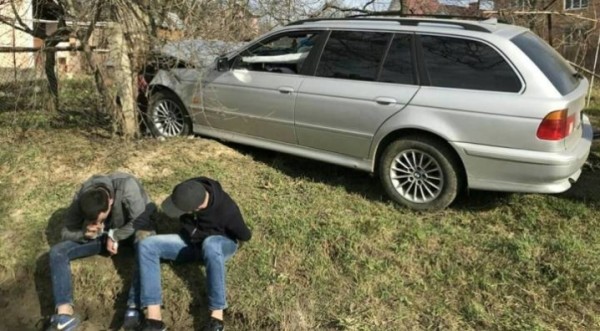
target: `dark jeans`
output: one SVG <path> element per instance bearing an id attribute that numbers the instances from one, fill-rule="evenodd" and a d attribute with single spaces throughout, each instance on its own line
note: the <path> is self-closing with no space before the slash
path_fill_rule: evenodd
<path id="1" fill-rule="evenodd" d="M 64 304 L 68 304 L 73 305 L 73 294 L 70 261 L 103 253 L 107 253 L 105 246 L 106 240 L 106 236 L 101 237 L 84 243 L 69 241 L 64 241 L 57 244 L 51 248 L 49 255 L 51 276 L 53 293 L 55 305 L 57 307 Z M 139 306 L 139 274 L 137 268 L 135 268 L 132 285 L 129 292 L 128 306 Z"/>

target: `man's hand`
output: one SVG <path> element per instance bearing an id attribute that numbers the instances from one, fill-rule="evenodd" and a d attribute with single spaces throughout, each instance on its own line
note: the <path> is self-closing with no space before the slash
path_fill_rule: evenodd
<path id="1" fill-rule="evenodd" d="M 112 255 L 116 255 L 118 252 L 118 243 L 114 241 L 109 237 L 108 236 L 106 243 L 106 248 L 108 252 Z"/>
<path id="2" fill-rule="evenodd" d="M 84 237 L 88 239 L 95 239 L 103 230 L 103 224 L 93 223 L 86 226 L 86 230 L 84 234 Z"/>

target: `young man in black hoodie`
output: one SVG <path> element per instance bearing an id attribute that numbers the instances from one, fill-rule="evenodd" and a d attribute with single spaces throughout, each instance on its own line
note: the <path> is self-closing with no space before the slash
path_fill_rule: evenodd
<path id="1" fill-rule="evenodd" d="M 163 211 L 172 218 L 179 217 L 182 227 L 179 234 L 152 236 L 141 241 L 138 246 L 138 262 L 140 273 L 140 298 L 142 306 L 147 308 L 147 315 L 143 331 L 166 330 L 161 315 L 162 295 L 161 297 L 160 259 L 182 262 L 200 261 L 205 265 L 210 318 L 206 329 L 212 331 L 220 331 L 224 330 L 223 311 L 227 307 L 225 287 L 225 263 L 236 251 L 239 241 L 248 241 L 251 237 L 251 233 L 244 221 L 238 206 L 222 188 L 218 182 L 203 176 L 183 181 L 174 188 L 171 195 L 162 204 Z"/>

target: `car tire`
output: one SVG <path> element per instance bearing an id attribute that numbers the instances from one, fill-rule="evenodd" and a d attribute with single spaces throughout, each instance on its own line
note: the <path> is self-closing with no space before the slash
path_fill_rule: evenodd
<path id="1" fill-rule="evenodd" d="M 447 145 L 433 138 L 421 136 L 413 136 L 397 140 L 388 145 L 382 154 L 379 164 L 379 176 L 385 190 L 394 201 L 411 209 L 432 211 L 444 209 L 453 202 L 462 186 L 461 173 L 456 155 Z"/>
<path id="2" fill-rule="evenodd" d="M 147 124 L 151 132 L 155 136 L 169 137 L 184 136 L 191 134 L 191 121 L 185 108 L 179 99 L 174 93 L 167 91 L 157 91 L 152 93 L 148 103 L 148 107 L 146 113 Z"/>

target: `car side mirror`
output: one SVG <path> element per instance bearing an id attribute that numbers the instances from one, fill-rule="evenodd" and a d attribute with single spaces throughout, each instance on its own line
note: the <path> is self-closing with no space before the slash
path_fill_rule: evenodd
<path id="1" fill-rule="evenodd" d="M 218 71 L 225 71 L 229 70 L 229 62 L 227 58 L 228 57 L 222 56 L 220 57 L 218 57 L 216 61 L 216 67 Z"/>

